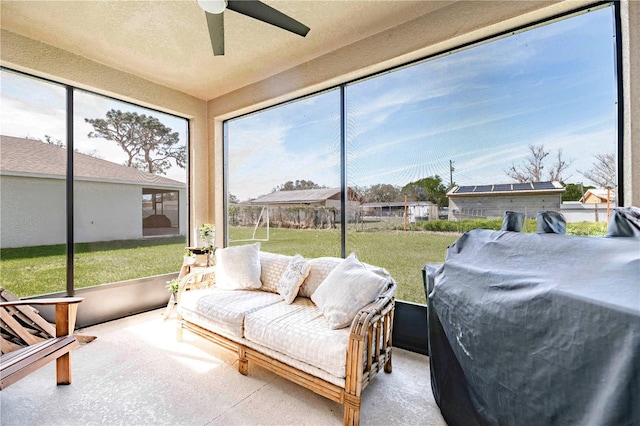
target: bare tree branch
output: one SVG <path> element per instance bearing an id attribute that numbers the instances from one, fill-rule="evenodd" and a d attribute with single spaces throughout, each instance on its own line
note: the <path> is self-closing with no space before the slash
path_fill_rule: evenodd
<path id="1" fill-rule="evenodd" d="M 521 165 L 513 165 L 505 171 L 508 176 L 521 183 L 530 182 L 539 182 L 544 180 L 544 175 L 543 171 L 545 167 L 544 160 L 551 153 L 545 149 L 543 145 L 528 145 L 529 154 Z M 562 159 L 562 150 L 558 149 L 556 162 L 552 164 L 551 169 L 548 174 L 548 180 L 553 181 L 563 181 L 567 178 L 563 174 L 573 161 L 566 161 Z"/>
<path id="2" fill-rule="evenodd" d="M 617 179 L 616 172 L 616 166 L 615 155 L 611 152 L 606 154 L 598 154 L 594 155 L 596 160 L 591 169 L 585 172 L 579 171 L 578 172 L 601 188 L 615 188 Z"/>
<path id="3" fill-rule="evenodd" d="M 571 176 L 562 176 L 562 175 L 570 165 L 573 162 L 571 161 L 568 162 L 562 159 L 562 149 L 559 149 L 557 153 L 557 159 L 549 173 L 549 181 L 564 181 L 568 180 Z"/>

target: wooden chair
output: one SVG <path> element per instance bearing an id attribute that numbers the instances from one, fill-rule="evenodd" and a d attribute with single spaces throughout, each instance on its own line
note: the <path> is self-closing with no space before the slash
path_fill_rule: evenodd
<path id="1" fill-rule="evenodd" d="M 70 351 L 79 344 L 73 333 L 76 319 L 77 305 L 84 298 L 74 297 L 63 298 L 18 300 L 0 302 L 0 312 L 3 322 L 8 324 L 15 320 L 6 308 L 15 309 L 20 309 L 27 305 L 55 305 L 55 336 L 0 356 L 0 390 L 5 388 L 50 362 L 56 359 L 56 376 L 58 385 L 66 385 L 71 383 L 71 370 Z"/>

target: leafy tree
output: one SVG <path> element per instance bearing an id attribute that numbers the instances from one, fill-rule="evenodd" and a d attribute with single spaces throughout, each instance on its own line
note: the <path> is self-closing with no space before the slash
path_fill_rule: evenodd
<path id="1" fill-rule="evenodd" d="M 579 201 L 587 190 L 595 187 L 592 186 L 584 186 L 581 184 L 576 184 L 570 183 L 565 185 L 563 182 L 563 184 L 565 187 L 565 191 L 562 196 L 562 201 Z"/>
<path id="2" fill-rule="evenodd" d="M 166 174 L 167 169 L 171 166 L 171 158 L 181 168 L 185 168 L 186 154 L 186 149 L 185 145 L 179 145 L 179 135 L 170 128 L 161 123 L 157 118 L 133 112 L 125 112 L 112 109 L 106 113 L 106 119 L 85 119 L 85 121 L 93 126 L 94 130 L 87 135 L 91 138 L 103 138 L 117 143 L 128 156 L 125 165 L 156 174 Z"/>
<path id="3" fill-rule="evenodd" d="M 595 159 L 596 159 L 591 169 L 585 172 L 578 172 L 601 188 L 615 188 L 617 179 L 616 172 L 616 166 L 615 157 L 613 153 L 607 154 L 598 154 L 594 155 Z"/>
<path id="4" fill-rule="evenodd" d="M 326 188 L 326 186 L 322 186 L 310 180 L 309 181 L 305 180 L 296 180 L 295 182 L 291 181 L 287 181 L 286 183 L 279 185 L 274 188 L 272 192 L 281 191 L 301 190 Z"/>
<path id="5" fill-rule="evenodd" d="M 237 204 L 241 201 L 237 198 L 238 197 L 232 194 L 229 194 L 228 197 L 228 202 L 231 204 Z"/>
<path id="6" fill-rule="evenodd" d="M 433 176 L 427 177 L 414 182 L 411 182 L 403 187 L 401 191 L 409 197 L 409 199 L 416 201 L 429 201 L 442 207 L 444 206 L 448 206 L 448 199 L 446 195 L 447 188 L 443 183 L 442 179 L 438 174 Z"/>
<path id="7" fill-rule="evenodd" d="M 564 180 L 563 174 L 570 165 L 571 161 L 568 162 L 562 159 L 562 150 L 558 149 L 556 161 L 551 166 L 550 170 L 547 174 L 546 179 L 543 171 L 545 167 L 545 159 L 549 156 L 550 152 L 544 149 L 544 145 L 527 145 L 530 153 L 520 166 L 513 165 L 505 172 L 508 176 L 521 183 L 528 182 L 538 182 L 546 180 L 553 181 L 560 181 Z"/>
<path id="8" fill-rule="evenodd" d="M 374 184 L 364 190 L 363 194 L 363 198 L 368 202 L 389 202 L 398 201 L 402 198 L 402 194 L 399 187 L 389 184 Z"/>

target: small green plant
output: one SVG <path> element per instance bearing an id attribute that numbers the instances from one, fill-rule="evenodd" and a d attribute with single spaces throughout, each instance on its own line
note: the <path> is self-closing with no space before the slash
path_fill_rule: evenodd
<path id="1" fill-rule="evenodd" d="M 176 278 L 169 281 L 167 281 L 166 289 L 170 291 L 170 292 L 175 293 L 179 290 L 179 285 L 181 280 Z"/>
<path id="2" fill-rule="evenodd" d="M 215 224 L 202 223 L 198 228 L 199 240 L 203 247 L 204 248 L 212 248 L 214 244 L 215 240 Z"/>

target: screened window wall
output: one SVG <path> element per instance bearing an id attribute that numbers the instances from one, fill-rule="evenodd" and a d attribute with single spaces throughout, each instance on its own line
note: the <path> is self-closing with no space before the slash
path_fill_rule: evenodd
<path id="1" fill-rule="evenodd" d="M 535 219 L 539 210 L 561 211 L 567 222 L 567 233 L 583 235 L 605 235 L 609 210 L 616 206 L 618 136 L 614 7 L 606 6 L 432 58 L 340 87 L 335 90 L 226 122 L 229 243 L 246 243 L 261 239 L 263 250 L 308 256 L 356 253 L 361 261 L 385 267 L 399 283 L 397 299 L 425 304 L 421 270 L 425 264 L 443 262 L 447 247 L 465 231 L 477 227 L 500 229 L 505 211 L 519 211 L 526 215 L 523 232 L 536 232 Z M 332 223 L 319 218 L 329 205 L 338 210 Z M 253 209 L 254 216 L 244 221 L 236 218 L 236 209 Z M 346 211 L 342 212 L 340 202 L 340 182 L 344 182 Z M 335 187 L 338 195 L 320 190 Z"/>
<path id="2" fill-rule="evenodd" d="M 171 273 L 179 270 L 188 232 L 186 150 L 188 120 L 80 90 L 61 86 L 3 69 L 2 74 L 2 259 L 2 286 L 21 297 L 66 291 L 69 279 L 74 289 Z M 72 91 L 73 141 L 72 172 L 69 176 L 67 156 L 67 90 Z M 72 225 L 73 263 L 68 261 L 67 179 L 72 179 Z M 11 171 L 7 159 L 14 160 L 19 166 Z M 49 98 L 56 100 L 55 109 L 50 103 Z"/>
<path id="3" fill-rule="evenodd" d="M 0 75 L 1 82 L 0 89 L 0 130 L 0 286 L 12 292 L 18 297 L 62 291 L 66 290 L 66 213 L 65 180 L 67 165 L 66 120 L 66 90 L 63 86 L 1 70 Z"/>
<path id="4" fill-rule="evenodd" d="M 262 250 L 287 254 L 299 253 L 305 256 L 341 256 L 340 210 L 341 198 L 340 90 L 333 90 L 318 95 L 226 123 L 225 128 L 229 142 L 226 157 L 228 174 L 227 185 L 227 238 L 230 245 L 260 242 Z"/>

